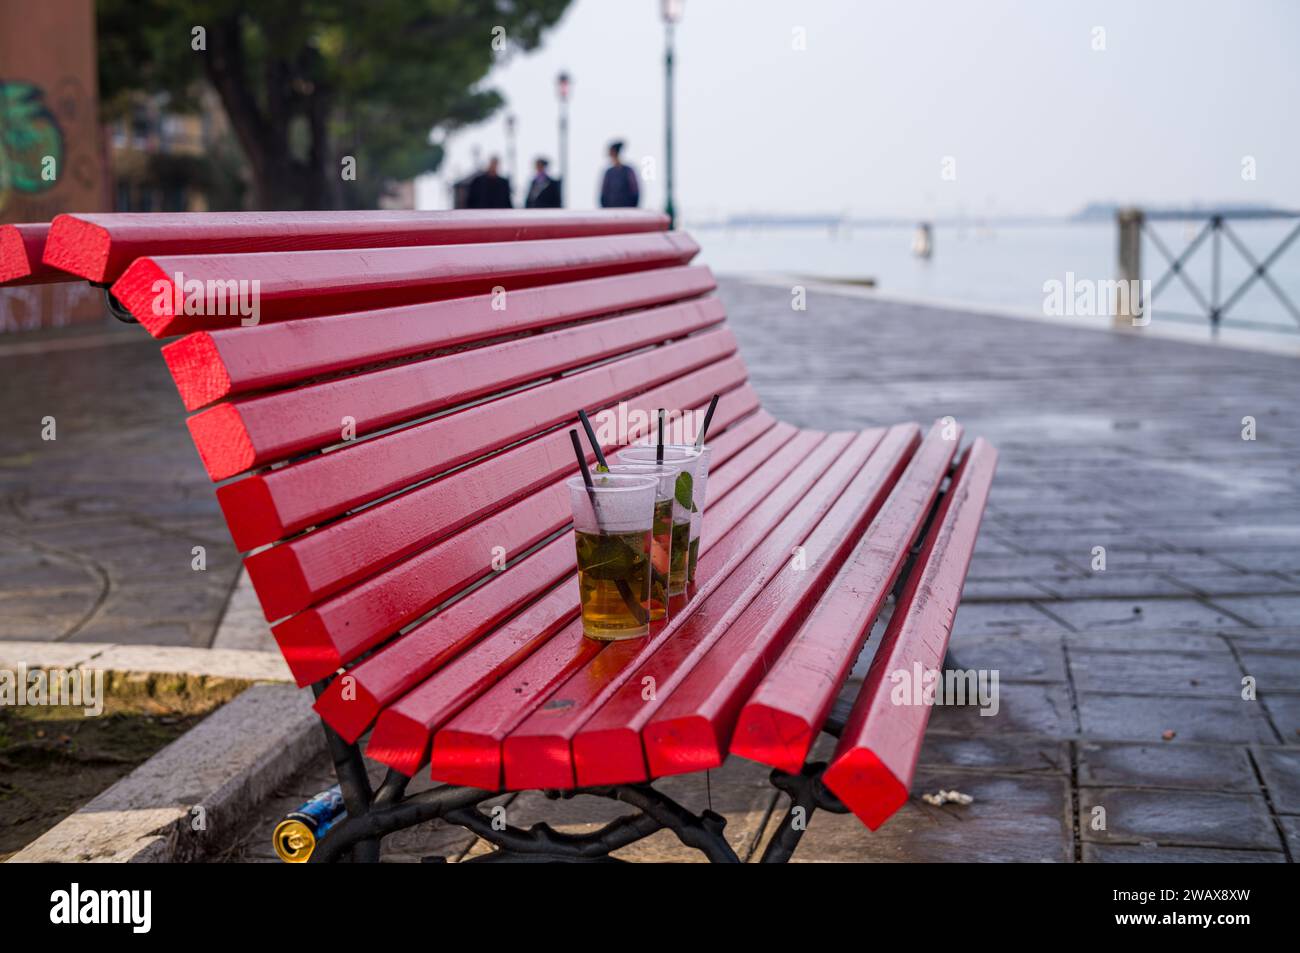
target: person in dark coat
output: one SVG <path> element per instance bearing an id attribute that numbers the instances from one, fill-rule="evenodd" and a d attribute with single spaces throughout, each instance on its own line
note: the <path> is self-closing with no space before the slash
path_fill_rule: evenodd
<path id="1" fill-rule="evenodd" d="M 621 152 L 625 143 L 615 140 L 609 147 L 610 167 L 605 171 L 600 194 L 600 205 L 605 208 L 636 207 L 639 203 L 639 183 L 634 170 L 621 162 Z"/>
<path id="2" fill-rule="evenodd" d="M 562 207 L 560 184 L 559 180 L 550 177 L 548 173 L 548 160 L 542 157 L 538 157 L 535 162 L 536 173 L 530 185 L 525 201 L 525 208 L 558 208 Z"/>
<path id="3" fill-rule="evenodd" d="M 491 157 L 485 170 L 473 178 L 469 185 L 466 207 L 475 209 L 506 208 L 512 207 L 510 182 L 499 174 L 499 161 L 497 156 Z"/>

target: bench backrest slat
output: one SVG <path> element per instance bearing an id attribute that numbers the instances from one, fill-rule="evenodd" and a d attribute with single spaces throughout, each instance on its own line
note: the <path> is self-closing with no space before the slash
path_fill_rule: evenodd
<path id="1" fill-rule="evenodd" d="M 667 229 L 669 219 L 663 214 L 639 210 L 592 212 L 538 210 L 525 213 L 491 210 L 468 211 L 358 211 L 66 214 L 54 218 L 44 253 L 47 264 L 99 283 L 113 283 L 136 258 L 151 255 L 226 254 L 504 242 L 618 234 Z"/>
<path id="2" fill-rule="evenodd" d="M 502 299 L 490 294 L 381 310 L 374 310 L 220 330 L 196 332 L 164 345 L 162 351 L 188 411 L 227 397 L 291 384 L 312 378 L 453 347 L 702 295 L 716 287 L 710 270 L 701 266 L 685 266 L 514 290 Z"/>
<path id="3" fill-rule="evenodd" d="M 250 467 L 270 463 L 340 442 L 345 420 L 356 437 L 479 398 L 705 329 L 723 320 L 722 304 L 715 298 L 705 298 L 607 320 L 596 326 L 584 325 L 350 376 L 262 396 L 235 399 L 204 411 L 190 419 L 190 428 L 211 475 L 218 480 Z M 669 356 L 670 347 L 651 355 L 655 362 L 675 360 Z M 231 459 L 222 452 L 230 446 L 248 453 Z M 711 353 L 702 342 L 698 353 Z"/>
<path id="4" fill-rule="evenodd" d="M 236 325 L 250 316 L 255 302 L 258 322 L 390 307 L 490 292 L 495 288 L 512 289 L 685 264 L 698 252 L 698 244 L 679 232 L 648 232 L 600 237 L 462 245 L 216 255 L 152 256 L 137 259 L 112 286 L 112 293 L 155 338 Z M 197 313 L 201 296 L 203 313 Z"/>

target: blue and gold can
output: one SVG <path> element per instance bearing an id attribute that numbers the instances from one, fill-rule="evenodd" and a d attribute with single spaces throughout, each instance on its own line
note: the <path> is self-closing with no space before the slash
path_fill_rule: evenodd
<path id="1" fill-rule="evenodd" d="M 286 863 L 303 863 L 308 861 L 316 845 L 334 825 L 347 816 L 340 787 L 336 785 L 314 797 L 289 814 L 276 826 L 273 836 L 273 846 L 278 857 Z"/>

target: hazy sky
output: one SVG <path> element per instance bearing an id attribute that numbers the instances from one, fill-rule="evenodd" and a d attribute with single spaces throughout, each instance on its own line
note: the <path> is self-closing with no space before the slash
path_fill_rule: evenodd
<path id="1" fill-rule="evenodd" d="M 947 0 L 688 0 L 677 32 L 677 204 L 687 220 L 752 210 L 873 215 L 1068 213 L 1090 200 L 1166 204 L 1251 200 L 1300 208 L 1300 3 L 1295 0 Z M 656 176 L 643 184 L 643 206 L 663 207 L 663 32 L 658 0 L 577 0 L 537 53 L 511 56 L 490 77 L 518 118 L 519 164 L 557 152 L 555 76 L 562 68 L 572 73 L 569 206 L 593 207 L 607 140 L 622 136 L 634 161 L 654 160 Z M 420 188 L 422 206 L 446 207 L 445 180 L 470 170 L 474 150 L 505 155 L 504 113 L 453 138 L 444 172 Z M 1242 180 L 1243 157 L 1253 157 L 1256 179 Z M 955 181 L 942 178 L 944 157 L 954 158 Z"/>

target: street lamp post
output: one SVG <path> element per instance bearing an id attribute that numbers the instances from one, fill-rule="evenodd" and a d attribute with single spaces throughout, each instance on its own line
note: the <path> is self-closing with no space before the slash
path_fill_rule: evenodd
<path id="1" fill-rule="evenodd" d="M 684 11 L 684 0 L 661 0 L 662 15 L 665 25 L 665 182 L 666 188 L 665 211 L 669 219 L 669 228 L 675 227 L 675 210 L 673 188 L 674 157 L 673 153 L 674 97 L 673 69 L 674 65 L 674 26 L 681 18 Z"/>
<path id="2" fill-rule="evenodd" d="M 559 105 L 558 134 L 558 155 L 560 194 L 561 205 L 564 205 L 564 194 L 566 190 L 568 166 L 568 104 L 571 82 L 569 74 L 562 70 L 557 77 L 557 97 Z"/>
<path id="3" fill-rule="evenodd" d="M 512 113 L 505 116 L 505 126 L 508 170 L 508 180 L 514 181 L 518 176 L 516 141 L 516 116 Z"/>

